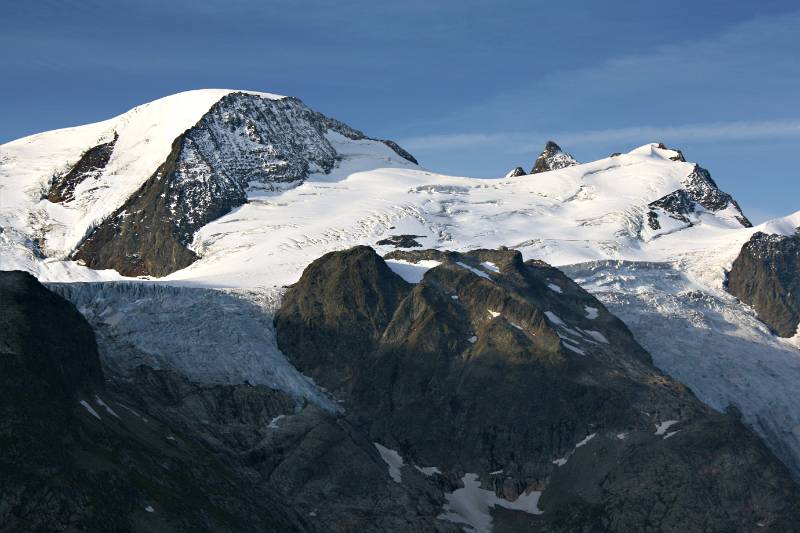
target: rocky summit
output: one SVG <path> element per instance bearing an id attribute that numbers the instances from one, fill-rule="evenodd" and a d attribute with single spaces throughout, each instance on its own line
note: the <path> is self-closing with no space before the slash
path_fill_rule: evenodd
<path id="1" fill-rule="evenodd" d="M 563 152 L 560 146 L 553 141 L 548 141 L 543 151 L 537 158 L 529 174 L 535 174 L 564 168 L 578 164 L 578 161 L 573 158 L 570 154 Z"/>

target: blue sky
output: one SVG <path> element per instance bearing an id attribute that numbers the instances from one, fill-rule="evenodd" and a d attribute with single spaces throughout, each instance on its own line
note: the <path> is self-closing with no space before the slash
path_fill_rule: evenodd
<path id="1" fill-rule="evenodd" d="M 312 107 L 373 135 L 399 140 L 427 167 L 445 173 L 493 177 L 517 165 L 530 166 L 546 140 L 552 138 L 580 160 L 590 160 L 652 141 L 663 141 L 709 169 L 721 187 L 735 195 L 754 222 L 800 210 L 800 7 L 796 2 L 766 0 L 649 2 L 417 0 L 394 2 L 338 0 L 309 2 L 232 0 L 217 2 L 178 0 L 1 2 L 0 52 L 0 143 L 39 131 L 100 120 L 166 94 L 204 86 L 252 89 L 298 96 Z"/>

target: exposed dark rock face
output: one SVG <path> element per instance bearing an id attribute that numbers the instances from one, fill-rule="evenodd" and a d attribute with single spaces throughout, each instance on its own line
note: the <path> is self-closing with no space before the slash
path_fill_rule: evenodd
<path id="1" fill-rule="evenodd" d="M 386 139 L 374 139 L 378 140 L 386 145 L 394 151 L 400 156 L 412 163 L 418 164 L 418 160 L 411 154 L 394 141 Z"/>
<path id="2" fill-rule="evenodd" d="M 774 330 L 781 337 L 792 337 L 797 333 L 800 320 L 800 233 L 792 236 L 773 235 L 757 232 L 743 246 L 728 275 L 727 286 L 729 292 L 755 309 L 759 318 Z"/>
<path id="3" fill-rule="evenodd" d="M 77 185 L 88 178 L 98 177 L 109 161 L 118 137 L 116 133 L 111 141 L 93 147 L 86 151 L 72 168 L 65 174 L 54 177 L 47 195 L 48 200 L 55 203 L 67 202 L 73 199 L 74 191 Z"/>
<path id="4" fill-rule="evenodd" d="M 376 242 L 377 245 L 395 246 L 397 248 L 404 248 L 421 247 L 422 245 L 414 239 L 422 237 L 423 236 L 415 235 L 403 234 L 401 235 L 394 235 Z"/>
<path id="5" fill-rule="evenodd" d="M 2 334 L 0 368 L 0 381 L 2 385 L 3 409 L 11 407 L 24 411 L 43 409 L 48 400 L 64 403 L 59 409 L 63 409 L 81 393 L 102 386 L 102 375 L 92 329 L 70 303 L 43 288 L 32 275 L 20 271 L 0 272 L 0 330 Z M 11 413 L 5 412 L 0 424 L 6 423 Z"/>
<path id="6" fill-rule="evenodd" d="M 752 225 L 742 212 L 740 207 L 730 194 L 724 192 L 719 189 L 707 170 L 695 164 L 692 172 L 683 181 L 684 187 L 650 203 L 647 215 L 650 228 L 657 231 L 663 227 L 659 220 L 659 216 L 667 216 L 690 226 L 693 222 L 693 215 L 698 211 L 703 209 L 713 212 L 721 211 L 732 206 L 736 212 L 735 218 L 744 227 L 751 227 Z M 681 158 L 674 160 L 683 161 L 681 152 L 679 152 Z"/>
<path id="7" fill-rule="evenodd" d="M 419 284 L 409 285 L 388 269 L 371 249 L 362 247 L 325 255 L 307 268 L 299 282 L 288 290 L 275 322 L 280 347 L 298 367 L 343 400 L 348 419 L 416 465 L 436 465 L 450 480 L 472 471 L 501 497 L 511 500 L 530 490 L 544 490 L 540 503 L 544 515 L 493 512 L 498 524 L 543 531 L 731 531 L 764 527 L 778 532 L 800 520 L 799 493 L 785 469 L 734 416 L 715 413 L 698 401 L 685 387 L 657 371 L 623 323 L 558 270 L 538 261 L 523 263 L 517 251 L 477 250 L 463 254 L 433 251 L 396 251 L 390 255 L 407 260 L 434 259 L 443 263 L 427 272 Z"/>
<path id="8" fill-rule="evenodd" d="M 526 174 L 526 173 L 523 167 L 519 166 L 517 166 L 506 174 L 505 177 L 508 178 L 516 177 L 521 176 Z"/>
<path id="9" fill-rule="evenodd" d="M 132 197 L 112 215 L 90 233 L 73 254 L 74 259 L 83 261 L 92 268 L 112 268 L 125 275 L 147 275 L 162 276 L 185 267 L 197 259 L 189 247 L 196 230 L 246 202 L 248 189 L 257 188 L 269 189 L 304 180 L 311 172 L 330 172 L 339 156 L 324 134 L 330 129 L 354 139 L 366 138 L 363 133 L 309 109 L 299 99 L 289 98 L 271 100 L 244 93 L 231 93 L 217 102 L 199 122 L 175 140 L 168 158 Z"/>
<path id="10" fill-rule="evenodd" d="M 214 458 L 206 448 L 165 424 L 157 416 L 144 416 L 118 401 L 116 393 L 104 385 L 92 329 L 70 303 L 45 289 L 32 276 L 19 272 L 0 272 L 0 382 L 0 531 L 308 531 L 306 523 L 265 487 L 254 485 Z"/>
<path id="11" fill-rule="evenodd" d="M 684 181 L 684 185 L 690 196 L 693 200 L 706 209 L 710 211 L 720 211 L 732 205 L 740 214 L 736 217 L 744 227 L 752 227 L 750 221 L 741 213 L 741 209 L 736 201 L 727 193 L 720 190 L 710 175 L 709 171 L 695 164 L 693 171 Z"/>
<path id="12" fill-rule="evenodd" d="M 132 276 L 147 275 L 162 276 L 191 264 L 197 257 L 182 240 L 189 236 L 188 228 L 182 228 L 173 222 L 174 213 L 165 199 L 169 196 L 180 196 L 181 182 L 170 177 L 175 176 L 184 139 L 180 136 L 174 143 L 169 157 L 135 195 L 131 196 L 120 209 L 91 232 L 72 255 L 73 259 L 84 262 L 91 268 L 112 268 L 124 275 Z M 203 212 L 197 214 L 197 220 L 208 222 L 230 210 L 235 203 L 227 203 L 221 198 L 213 203 L 208 204 Z M 222 191 L 214 190 L 228 197 L 228 202 L 236 192 L 243 193 L 237 188 L 226 194 Z M 244 194 L 239 194 L 240 203 L 244 202 Z"/>
<path id="13" fill-rule="evenodd" d="M 680 221 L 688 225 L 692 225 L 689 215 L 695 213 L 695 203 L 691 198 L 688 192 L 684 189 L 680 189 L 648 204 L 648 223 L 652 230 L 656 230 L 661 229 L 659 218 L 656 208 L 663 209 L 670 217 Z"/>
<path id="14" fill-rule="evenodd" d="M 251 485 L 269 487 L 289 506 L 320 531 L 459 531 L 451 524 L 435 520 L 442 497 L 440 488 L 414 469 L 405 469 L 403 485 L 389 479 L 387 467 L 372 442 L 350 425 L 347 420 L 308 404 L 299 405 L 285 394 L 262 386 L 238 385 L 203 385 L 190 382 L 177 373 L 142 366 L 128 379 L 115 381 L 112 385 L 126 401 L 142 413 L 153 413 L 186 436 L 190 436 L 212 450 L 221 462 L 238 473 Z M 250 490 L 247 484 L 238 490 Z"/>
<path id="15" fill-rule="evenodd" d="M 552 141 L 548 141 L 543 151 L 536 160 L 531 170 L 530 174 L 532 174 L 555 170 L 579 164 L 570 154 L 563 152 L 559 145 Z"/>
<path id="16" fill-rule="evenodd" d="M 351 249 L 348 253 L 332 252 L 311 263 L 298 283 L 290 289 L 276 321 L 281 343 L 305 355 L 292 361 L 301 372 L 316 377 L 317 373 L 326 374 L 324 386 L 338 396 L 339 392 L 346 394 L 352 386 L 357 363 L 377 349 L 380 338 L 399 304 L 411 290 L 411 286 L 391 271 L 382 259 L 369 247 L 362 246 Z M 308 334 L 309 329 L 317 333 L 313 335 Z"/>

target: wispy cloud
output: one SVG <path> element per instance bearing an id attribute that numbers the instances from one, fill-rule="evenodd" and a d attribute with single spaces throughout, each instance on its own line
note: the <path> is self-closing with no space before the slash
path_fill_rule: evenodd
<path id="1" fill-rule="evenodd" d="M 423 151 L 457 151 L 475 148 L 489 148 L 511 153 L 527 151 L 539 148 L 544 139 L 551 138 L 568 147 L 613 143 L 625 143 L 642 144 L 659 141 L 672 142 L 690 141 L 702 142 L 767 139 L 787 139 L 800 138 L 800 118 L 773 120 L 721 122 L 688 124 L 675 126 L 639 126 L 593 130 L 552 132 L 548 134 L 534 131 L 523 132 L 458 133 L 411 137 L 401 140 L 402 145 L 410 150 Z"/>

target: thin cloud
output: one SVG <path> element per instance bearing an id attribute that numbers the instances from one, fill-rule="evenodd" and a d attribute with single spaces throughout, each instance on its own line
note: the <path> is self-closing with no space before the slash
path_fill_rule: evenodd
<path id="1" fill-rule="evenodd" d="M 459 133 L 410 137 L 402 140 L 402 145 L 410 150 L 425 151 L 438 151 L 461 150 L 482 147 L 499 148 L 507 152 L 515 152 L 539 148 L 543 138 L 551 138 L 569 147 L 611 142 L 631 142 L 641 144 L 665 140 L 673 141 L 720 141 L 800 138 L 800 118 L 774 120 L 722 122 L 689 124 L 676 126 L 639 126 L 598 130 L 553 132 L 549 134 L 538 132 Z"/>

